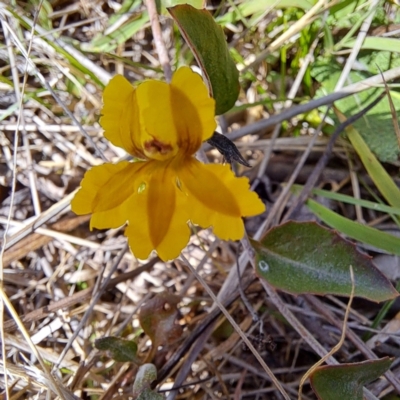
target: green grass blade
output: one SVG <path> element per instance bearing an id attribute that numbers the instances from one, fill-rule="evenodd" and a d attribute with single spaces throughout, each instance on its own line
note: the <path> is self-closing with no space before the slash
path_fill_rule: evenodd
<path id="1" fill-rule="evenodd" d="M 355 198 L 351 196 L 329 191 L 321 189 L 314 189 L 310 192 L 315 195 L 324 197 L 325 198 L 341 202 L 348 204 L 360 206 L 365 208 L 374 210 L 380 212 L 396 215 L 400 215 L 400 208 L 398 208 L 370 201 Z M 299 193 L 303 186 L 301 185 L 293 185 L 292 190 L 293 193 Z"/>
<path id="2" fill-rule="evenodd" d="M 380 192 L 389 204 L 397 208 L 400 208 L 400 190 L 395 183 L 369 148 L 357 130 L 351 126 L 346 128 L 346 132 L 349 139 L 360 158 L 369 175 Z M 344 115 L 339 112 L 341 111 L 335 110 L 339 119 L 342 123 L 345 119 Z"/>
<path id="3" fill-rule="evenodd" d="M 397 38 L 377 37 L 367 37 L 364 41 L 361 49 L 364 49 L 381 51 L 400 52 L 400 42 Z M 343 47 L 353 48 L 356 41 L 356 39 L 352 39 L 343 43 Z"/>
<path id="4" fill-rule="evenodd" d="M 391 254 L 400 255 L 400 238 L 371 227 L 367 226 L 355 221 L 352 221 L 336 213 L 313 200 L 309 199 L 306 204 L 311 211 L 321 219 L 324 223 L 351 238 L 361 242 L 383 250 Z"/>

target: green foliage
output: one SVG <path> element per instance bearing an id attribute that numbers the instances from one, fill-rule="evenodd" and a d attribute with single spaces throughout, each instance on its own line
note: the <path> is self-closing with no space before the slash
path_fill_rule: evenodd
<path id="1" fill-rule="evenodd" d="M 400 44 L 398 39 L 383 37 L 367 37 L 364 41 L 361 48 L 363 50 L 374 50 L 379 52 L 383 51 L 387 51 L 391 52 L 400 53 Z M 342 47 L 353 48 L 355 44 L 355 39 L 352 39 L 342 43 Z M 381 69 L 383 67 L 379 66 Z"/>
<path id="2" fill-rule="evenodd" d="M 140 366 L 135 378 L 135 381 L 132 390 L 133 398 L 140 400 L 161 400 L 165 398 L 165 397 L 161 395 L 150 389 L 151 384 L 157 377 L 157 371 L 156 367 L 152 364 L 147 363 Z"/>
<path id="3" fill-rule="evenodd" d="M 234 8 L 231 12 L 227 12 L 224 16 L 217 18 L 217 22 L 221 24 L 231 23 L 233 24 L 240 21 L 243 18 L 251 17 L 248 22 L 248 25 L 251 26 L 267 12 L 275 7 L 281 9 L 292 8 L 299 8 L 304 10 L 308 10 L 313 6 L 313 2 L 308 0 L 295 1 L 293 0 L 282 0 L 278 2 L 271 0 L 249 0 L 241 3 L 238 7 Z"/>
<path id="4" fill-rule="evenodd" d="M 149 19 L 148 13 L 139 11 L 141 0 L 125 0 L 122 5 L 120 10 L 109 19 L 108 24 L 104 32 L 97 34 L 90 43 L 83 43 L 81 46 L 81 50 L 89 52 L 98 52 L 100 53 L 113 51 L 119 45 L 127 41 L 136 33 L 143 28 L 148 23 Z"/>
<path id="5" fill-rule="evenodd" d="M 310 199 L 307 203 L 308 208 L 326 224 L 344 234 L 348 237 L 382 250 L 383 250 L 391 254 L 400 255 L 400 238 L 390 234 L 349 219 L 342 216 L 314 201 Z"/>
<path id="6" fill-rule="evenodd" d="M 326 23 L 337 30 L 342 29 L 351 29 L 357 27 L 357 29 L 369 14 L 369 9 L 367 6 L 367 0 L 345 0 L 339 2 L 330 9 L 329 16 Z M 372 26 L 381 26 L 387 24 L 387 19 L 383 7 L 378 7 L 372 22 Z"/>
<path id="7" fill-rule="evenodd" d="M 310 378 L 313 389 L 320 400 L 363 400 L 363 386 L 378 378 L 389 369 L 394 359 L 386 357 L 378 360 L 370 360 L 358 363 L 318 367 L 312 374 Z"/>
<path id="8" fill-rule="evenodd" d="M 189 5 L 179 5 L 169 9 L 169 12 L 177 23 L 181 32 L 187 43 L 190 47 L 201 69 L 208 84 L 210 95 L 216 100 L 216 115 L 222 114 L 231 109 L 234 105 L 239 93 L 239 75 L 235 64 L 230 56 L 225 37 L 221 28 L 217 25 L 209 12 L 205 10 L 198 10 Z"/>
<path id="9" fill-rule="evenodd" d="M 53 13 L 53 9 L 51 4 L 52 3 L 46 0 L 41 1 L 37 0 L 29 0 L 30 6 L 38 7 L 41 2 L 41 8 L 40 6 L 38 17 L 38 21 L 40 25 L 41 26 L 46 29 L 49 30 L 53 29 L 51 18 L 49 18 L 49 14 Z"/>
<path id="10" fill-rule="evenodd" d="M 396 136 L 394 132 L 392 119 L 388 99 L 383 99 L 380 103 L 371 110 L 365 116 L 354 123 L 354 127 L 358 130 L 368 146 L 377 156 L 380 160 L 385 162 L 396 160 L 400 151 L 398 147 Z M 311 73 L 314 79 L 320 82 L 321 86 L 316 95 L 317 97 L 321 97 L 333 91 L 338 80 L 343 67 L 332 58 L 317 61 L 313 66 Z M 344 114 L 348 117 L 355 114 L 379 96 L 382 92 L 382 88 L 372 88 L 362 92 L 346 98 L 335 103 L 336 107 Z M 351 71 L 349 75 L 349 83 L 355 83 L 367 78 L 372 75 L 367 71 Z M 400 110 L 400 95 L 398 92 L 391 90 L 392 100 L 397 110 Z M 336 121 L 338 121 L 333 112 L 329 115 Z M 384 53 L 380 57 L 387 61 Z M 364 64 L 364 69 L 368 66 Z"/>
<path id="11" fill-rule="evenodd" d="M 305 293 L 350 295 L 352 286 L 350 276 L 350 264 L 353 268 L 355 280 L 355 295 L 379 302 L 396 297 L 398 294 L 391 284 L 371 262 L 369 258 L 362 255 L 357 251 L 354 245 L 346 241 L 335 233 L 314 223 L 301 223 L 289 222 L 270 230 L 260 242 L 253 242 L 256 255 L 256 271 L 261 278 L 266 280 L 276 288 L 292 293 L 298 294 Z"/>
<path id="12" fill-rule="evenodd" d="M 379 190 L 383 197 L 387 200 L 389 204 L 395 207 L 400 207 L 400 190 L 399 188 L 384 168 L 371 151 L 366 142 L 357 130 L 352 126 L 346 127 L 346 132 L 354 148 L 359 156 L 370 176 Z M 398 151 L 398 145 L 396 141 L 395 146 Z M 340 117 L 338 111 L 337 113 Z"/>
<path id="13" fill-rule="evenodd" d="M 177 5 L 187 4 L 190 5 L 195 8 L 200 9 L 206 8 L 206 0 L 156 0 L 156 4 L 158 13 L 161 14 L 168 14 L 168 8 L 173 7 Z"/>
<path id="14" fill-rule="evenodd" d="M 106 351 L 110 352 L 112 357 L 115 361 L 122 362 L 132 362 L 140 365 L 141 363 L 140 359 L 137 356 L 137 344 L 133 341 L 122 338 L 110 336 L 97 339 L 95 342 L 95 347 L 99 350 Z"/>

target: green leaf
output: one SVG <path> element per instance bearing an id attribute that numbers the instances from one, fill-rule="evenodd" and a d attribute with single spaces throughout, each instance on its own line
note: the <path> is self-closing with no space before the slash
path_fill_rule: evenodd
<path id="1" fill-rule="evenodd" d="M 95 73 L 89 68 L 88 68 L 61 46 L 58 45 L 57 42 L 51 39 L 47 39 L 46 35 L 43 29 L 39 31 L 35 30 L 35 35 L 42 36 L 45 41 L 52 47 L 53 47 L 58 54 L 64 56 L 66 60 L 70 63 L 69 67 L 71 72 L 78 77 L 83 77 L 88 76 L 96 83 L 101 87 L 105 87 L 103 83 Z M 16 11 L 15 7 L 8 7 L 7 11 L 11 13 L 21 25 L 27 29 L 32 30 L 33 21 L 31 21 Z M 80 75 L 78 71 L 82 73 Z"/>
<path id="2" fill-rule="evenodd" d="M 381 71 L 386 71 L 390 69 L 400 67 L 400 53 L 395 53 L 388 51 L 363 51 L 357 59 L 361 64 L 363 68 L 367 68 L 370 74 L 375 75 L 380 74 Z"/>
<path id="3" fill-rule="evenodd" d="M 108 29 L 109 33 L 105 35 L 103 33 L 97 36 L 89 43 L 82 43 L 80 48 L 84 51 L 104 53 L 113 51 L 118 45 L 123 43 L 130 39 L 135 33 L 144 28 L 145 24 L 150 20 L 147 12 L 143 12 L 135 15 L 121 25 L 120 26 L 116 22 L 115 26 L 118 26 L 114 31 L 112 27 Z"/>
<path id="4" fill-rule="evenodd" d="M 173 7 L 177 5 L 187 4 L 197 9 L 201 9 L 206 8 L 207 2 L 206 0 L 156 0 L 157 10 L 159 14 L 167 14 L 168 12 L 168 8 Z"/>
<path id="5" fill-rule="evenodd" d="M 19 110 L 20 106 L 19 102 L 16 102 L 8 107 L 6 110 L 1 110 L 3 111 L 0 116 L 0 122 L 4 120 L 18 110 Z"/>
<path id="6" fill-rule="evenodd" d="M 139 400 L 161 400 L 165 398 L 165 397 L 151 390 L 150 387 L 151 383 L 157 378 L 157 369 L 153 364 L 147 363 L 139 367 L 132 390 L 132 398 Z"/>
<path id="7" fill-rule="evenodd" d="M 399 40 L 394 38 L 378 37 L 366 37 L 360 49 L 367 49 L 381 51 L 385 51 L 396 52 L 400 53 L 400 44 Z M 356 42 L 356 39 L 352 39 L 342 44 L 344 47 L 353 48 Z"/>
<path id="8" fill-rule="evenodd" d="M 210 95 L 216 100 L 216 108 L 215 113 L 218 115 L 230 110 L 234 105 L 238 97 L 240 88 L 238 79 L 239 75 L 236 66 L 229 53 L 225 37 L 221 27 L 216 24 L 211 14 L 206 10 L 198 10 L 189 5 L 179 5 L 168 9 L 171 15 L 177 23 L 182 35 L 193 53 L 199 65 L 208 84 Z"/>
<path id="9" fill-rule="evenodd" d="M 314 188 L 311 192 L 314 195 L 320 196 L 325 198 L 341 202 L 348 204 L 357 205 L 365 208 L 370 209 L 381 212 L 396 215 L 400 215 L 400 208 L 394 207 L 379 203 L 361 199 L 355 198 L 351 196 L 327 190 L 319 189 Z M 300 193 L 304 186 L 295 184 L 292 187 L 291 191 L 296 194 Z"/>
<path id="10" fill-rule="evenodd" d="M 166 398 L 162 395 L 148 388 L 147 388 L 143 390 L 137 398 L 137 400 L 162 400 Z"/>
<path id="11" fill-rule="evenodd" d="M 310 376 L 310 380 L 313 390 L 320 400 L 344 400 L 348 399 L 357 400 L 363 400 L 363 386 L 377 379 L 389 369 L 393 359 L 386 357 L 378 360 L 370 360 L 357 363 L 318 367 Z"/>
<path id="12" fill-rule="evenodd" d="M 350 264 L 353 268 L 355 281 L 355 295 L 379 302 L 396 297 L 398 294 L 387 278 L 373 265 L 369 257 L 365 256 L 358 252 L 353 244 L 343 239 L 336 233 L 313 222 L 298 223 L 294 222 L 289 222 L 270 230 L 260 242 L 252 242 L 256 253 L 256 271 L 261 278 L 266 280 L 276 288 L 295 294 L 310 293 L 325 295 L 327 294 L 350 295 L 351 291 Z"/>
<path id="13" fill-rule="evenodd" d="M 95 347 L 99 350 L 105 351 L 109 351 L 112 357 L 115 361 L 122 362 L 132 362 L 136 364 L 140 364 L 141 362 L 137 355 L 137 344 L 133 341 L 117 337 L 110 336 L 97 339 L 95 342 Z"/>
<path id="14" fill-rule="evenodd" d="M 389 103 L 387 98 L 385 98 L 364 116 L 352 125 L 357 129 L 368 146 L 375 155 L 383 162 L 396 161 L 400 152 L 395 132 L 394 133 L 392 118 Z M 312 67 L 312 75 L 321 85 L 317 92 L 317 97 L 321 97 L 329 93 L 332 93 L 342 71 L 342 66 L 336 63 L 333 59 L 329 58 L 315 63 Z M 374 100 L 382 93 L 383 89 L 379 88 L 372 88 L 335 102 L 335 105 L 347 118 L 359 112 Z M 371 71 L 351 71 L 347 83 L 355 83 L 365 79 L 371 76 Z M 393 89 L 390 92 L 395 108 L 400 118 L 400 94 Z M 392 57 L 387 57 L 388 61 L 383 65 L 388 69 L 400 63 L 392 52 Z M 377 59 L 377 54 L 372 60 L 373 69 L 367 62 L 362 65 L 367 69 L 373 70 L 377 67 L 373 60 Z M 329 115 L 337 122 L 337 118 L 332 111 Z M 386 52 L 382 52 L 380 59 L 384 58 Z"/>
<path id="15" fill-rule="evenodd" d="M 337 19 L 343 19 L 354 11 L 354 9 L 357 5 L 358 0 L 344 0 L 340 2 L 335 4 L 330 8 L 329 7 L 329 12 L 330 16 L 334 16 Z"/>
<path id="16" fill-rule="evenodd" d="M 42 27 L 47 30 L 51 30 L 53 29 L 52 20 L 51 14 L 53 13 L 53 9 L 51 4 L 50 2 L 46 0 L 42 1 L 36 0 L 31 0 L 32 5 L 34 5 L 39 10 L 38 21 L 41 27 Z"/>
<path id="17" fill-rule="evenodd" d="M 142 0 L 123 0 L 121 5 L 120 8 L 109 16 L 109 18 L 107 22 L 107 29 L 111 28 L 114 24 L 118 23 L 120 25 L 122 24 L 120 22 L 121 18 L 126 18 L 128 14 L 129 15 L 133 14 L 135 12 L 139 11 L 141 6 L 142 6 Z"/>
<path id="18" fill-rule="evenodd" d="M 246 17 L 253 15 L 253 17 L 257 18 L 264 14 L 269 10 L 296 7 L 304 10 L 308 10 L 315 4 L 311 1 L 307 0 L 282 0 L 278 1 L 274 0 L 246 0 L 233 9 L 233 11 L 227 13 L 217 19 L 217 22 L 223 24 L 230 23 L 234 23 L 240 20 L 241 18 Z"/>
<path id="19" fill-rule="evenodd" d="M 378 160 L 371 151 L 368 146 L 359 133 L 353 126 L 346 127 L 346 132 L 349 139 L 360 158 L 369 175 L 383 196 L 388 202 L 391 205 L 395 207 L 400 207 L 400 190 L 393 180 Z M 344 122 L 345 118 L 337 110 L 336 112 L 340 121 Z"/>
<path id="20" fill-rule="evenodd" d="M 346 37 L 353 37 L 358 30 L 360 26 L 365 19 L 369 15 L 368 10 L 364 11 L 366 7 L 360 7 L 360 0 L 352 0 L 350 1 L 342 1 L 334 6 L 329 11 L 329 16 L 327 19 L 327 25 L 331 27 L 342 29 L 346 29 Z M 335 49 L 340 49 L 340 42 L 335 45 Z M 335 36 L 337 41 L 338 34 L 336 34 Z M 365 0 L 361 1 L 365 3 Z"/>
<path id="21" fill-rule="evenodd" d="M 325 207 L 313 200 L 309 199 L 306 204 L 311 211 L 316 215 L 326 224 L 335 229 L 336 229 L 348 237 L 383 250 L 391 254 L 400 255 L 400 238 L 395 236 L 355 221 L 350 220 Z"/>

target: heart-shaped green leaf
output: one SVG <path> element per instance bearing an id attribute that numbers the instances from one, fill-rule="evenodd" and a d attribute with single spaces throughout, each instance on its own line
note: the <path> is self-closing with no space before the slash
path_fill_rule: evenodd
<path id="1" fill-rule="evenodd" d="M 99 350 L 105 351 L 109 351 L 112 357 L 115 361 L 124 362 L 133 362 L 140 365 L 141 361 L 137 356 L 137 345 L 134 341 L 128 340 L 122 338 L 110 336 L 111 337 L 105 337 L 95 340 L 95 347 Z"/>
<path id="2" fill-rule="evenodd" d="M 378 360 L 370 360 L 363 362 L 330 366 L 325 366 L 319 367 L 311 374 L 310 379 L 312 387 L 314 391 L 320 400 L 343 400 L 347 399 L 358 400 L 363 400 L 363 386 L 378 378 L 389 369 L 393 359 L 386 357 Z"/>
<path id="3" fill-rule="evenodd" d="M 359 253 L 353 244 L 343 239 L 335 232 L 327 229 L 313 222 L 298 223 L 294 222 L 289 222 L 270 230 L 260 242 L 252 242 L 256 253 L 256 270 L 260 277 L 266 280 L 276 288 L 295 294 L 311 293 L 324 295 L 329 294 L 350 295 L 352 286 L 350 275 L 350 266 L 353 267 L 355 283 L 355 295 L 379 302 L 394 298 L 398 293 L 387 278 L 373 265 L 370 258 Z"/>
<path id="4" fill-rule="evenodd" d="M 189 5 L 178 5 L 168 9 L 171 15 L 177 23 L 182 35 L 194 54 L 208 84 L 210 95 L 216 100 L 216 114 L 219 115 L 231 109 L 238 97 L 239 91 L 238 71 L 234 62 L 230 56 L 225 37 L 221 27 L 217 25 L 212 16 L 207 10 L 199 10 Z"/>

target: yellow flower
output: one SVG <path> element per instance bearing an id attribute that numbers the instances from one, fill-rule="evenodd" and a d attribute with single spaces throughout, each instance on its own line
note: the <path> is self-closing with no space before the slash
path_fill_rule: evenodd
<path id="1" fill-rule="evenodd" d="M 154 80 L 145 81 L 135 88 L 122 76 L 115 76 L 105 89 L 103 99 L 104 105 L 100 122 L 105 131 L 104 136 L 115 145 L 121 147 L 133 156 L 142 160 L 133 162 L 123 161 L 116 164 L 109 163 L 94 167 L 85 174 L 81 187 L 72 202 L 72 210 L 77 214 L 92 214 L 90 227 L 102 229 L 119 227 L 127 223 L 126 234 L 133 254 L 141 259 L 146 259 L 152 250 L 156 250 L 161 259 L 168 260 L 177 257 L 190 239 L 189 221 L 204 228 L 212 226 L 215 234 L 224 240 L 240 240 L 244 234 L 243 216 L 252 216 L 263 212 L 265 207 L 255 193 L 250 192 L 247 178 L 236 178 L 228 165 L 202 164 L 193 157 L 203 141 L 211 138 L 216 126 L 214 115 L 215 104 L 200 76 L 187 67 L 182 67 L 174 75 L 171 84 Z"/>

